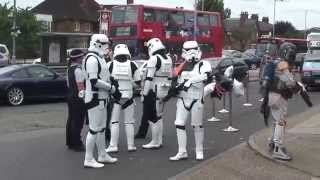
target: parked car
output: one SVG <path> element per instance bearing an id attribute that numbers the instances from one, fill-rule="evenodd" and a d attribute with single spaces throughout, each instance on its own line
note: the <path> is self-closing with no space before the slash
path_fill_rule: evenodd
<path id="1" fill-rule="evenodd" d="M 6 45 L 4 44 L 0 44 L 0 67 L 1 67 L 5 66 L 9 64 L 10 54 L 8 49 Z"/>
<path id="2" fill-rule="evenodd" d="M 247 65 L 242 58 L 231 58 L 227 57 L 229 58 L 223 58 L 218 62 L 217 66 L 213 68 L 213 72 L 223 74 L 227 67 L 231 66 L 232 64 L 234 67 L 234 71 L 241 72 L 245 72 L 247 73 L 249 69 Z"/>
<path id="3" fill-rule="evenodd" d="M 296 63 L 294 63 L 297 69 L 302 70 L 302 67 L 304 59 L 306 55 L 306 53 L 297 53 L 296 55 L 295 62 Z"/>
<path id="4" fill-rule="evenodd" d="M 239 58 L 243 55 L 242 54 L 240 51 L 236 50 L 223 50 L 222 53 L 222 58 L 231 57 Z"/>
<path id="5" fill-rule="evenodd" d="M 242 57 L 242 58 L 247 65 L 248 65 L 249 69 L 255 69 L 259 67 L 260 67 L 261 60 L 262 59 L 257 56 L 253 54 L 248 54 L 244 53 Z"/>
<path id="6" fill-rule="evenodd" d="M 14 106 L 21 105 L 25 100 L 30 99 L 58 98 L 65 98 L 67 94 L 66 78 L 59 75 L 50 69 L 46 66 L 38 64 L 22 64 L 18 65 L 11 65 L 1 68 L 0 69 L 0 100 L 6 100 L 9 104 Z"/>
<path id="7" fill-rule="evenodd" d="M 307 88 L 308 87 L 320 86 L 320 55 L 312 54 L 307 54 L 304 59 L 304 61 L 302 67 L 302 74 L 301 79 Z"/>

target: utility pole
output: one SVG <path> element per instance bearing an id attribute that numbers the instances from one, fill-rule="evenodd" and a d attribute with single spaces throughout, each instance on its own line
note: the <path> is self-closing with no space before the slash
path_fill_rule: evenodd
<path id="1" fill-rule="evenodd" d="M 16 64 L 16 38 L 17 34 L 16 25 L 16 12 L 17 14 L 16 7 L 16 0 L 14 0 L 13 19 L 13 25 L 11 33 L 12 37 L 12 58 L 11 62 L 12 64 Z"/>
<path id="2" fill-rule="evenodd" d="M 206 0 L 201 0 L 202 2 L 202 9 L 200 10 L 204 11 L 204 1 Z"/>
<path id="3" fill-rule="evenodd" d="M 275 35 L 275 23 L 276 21 L 275 20 L 275 16 L 276 12 L 275 14 L 276 10 L 276 0 L 274 0 L 274 4 L 273 17 L 273 36 L 272 36 L 274 39 Z"/>
<path id="4" fill-rule="evenodd" d="M 196 40 L 197 26 L 197 0 L 195 0 L 194 5 L 194 29 L 193 38 L 195 42 Z"/>
<path id="5" fill-rule="evenodd" d="M 306 40 L 307 36 L 307 18 L 308 10 L 305 10 L 305 26 L 304 37 Z"/>

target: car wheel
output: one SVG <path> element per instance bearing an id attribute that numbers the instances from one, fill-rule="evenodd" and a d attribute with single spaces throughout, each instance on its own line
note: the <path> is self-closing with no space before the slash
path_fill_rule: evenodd
<path id="1" fill-rule="evenodd" d="M 14 88 L 10 88 L 7 93 L 7 99 L 9 104 L 13 106 L 17 106 L 22 104 L 24 100 L 24 94 L 22 89 L 17 87 L 12 87 Z"/>

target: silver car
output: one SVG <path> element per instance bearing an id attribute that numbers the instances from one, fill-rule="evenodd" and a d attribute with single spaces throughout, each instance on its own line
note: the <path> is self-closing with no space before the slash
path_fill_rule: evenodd
<path id="1" fill-rule="evenodd" d="M 1 67 L 5 66 L 9 64 L 9 55 L 10 57 L 9 51 L 6 45 L 2 44 L 0 44 L 0 67 Z"/>

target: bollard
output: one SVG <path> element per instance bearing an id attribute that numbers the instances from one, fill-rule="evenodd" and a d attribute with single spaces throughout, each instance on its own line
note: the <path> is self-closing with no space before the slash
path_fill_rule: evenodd
<path id="1" fill-rule="evenodd" d="M 229 94 L 229 116 L 228 120 L 229 126 L 227 128 L 223 129 L 223 131 L 228 132 L 236 132 L 240 130 L 233 127 L 232 126 L 232 91 L 230 91 Z"/>
<path id="2" fill-rule="evenodd" d="M 242 105 L 248 107 L 253 106 L 254 105 L 250 103 L 249 100 L 250 99 L 249 96 L 249 73 L 248 71 L 248 76 L 247 77 L 245 90 L 246 92 L 245 97 L 246 95 L 246 102 Z"/>
<path id="3" fill-rule="evenodd" d="M 224 94 L 223 97 L 223 109 L 222 109 L 219 111 L 217 112 L 222 113 L 228 113 L 229 112 L 226 108 L 226 94 Z"/>
<path id="4" fill-rule="evenodd" d="M 212 118 L 209 118 L 208 121 L 211 122 L 217 122 L 222 121 L 218 118 L 216 118 L 216 114 L 215 110 L 216 112 L 215 107 L 215 98 L 212 98 L 213 113 L 213 114 Z"/>

